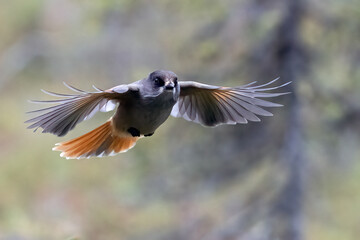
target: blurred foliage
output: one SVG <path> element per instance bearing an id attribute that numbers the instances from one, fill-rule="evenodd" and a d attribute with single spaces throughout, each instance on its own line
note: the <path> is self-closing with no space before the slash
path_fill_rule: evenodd
<path id="1" fill-rule="evenodd" d="M 285 104 L 285 108 L 273 109 L 275 117 L 263 119 L 261 123 L 213 128 L 204 128 L 180 119 L 169 119 L 151 138 L 140 140 L 136 147 L 127 153 L 101 159 L 79 160 L 64 160 L 51 150 L 54 144 L 62 140 L 52 135 L 34 134 L 23 123 L 27 117 L 24 113 L 35 108 L 26 99 L 45 99 L 39 88 L 60 92 L 67 92 L 61 83 L 66 81 L 86 90 L 93 84 L 101 88 L 106 88 L 140 79 L 155 69 L 169 69 L 178 74 L 181 79 L 198 81 L 211 84 L 240 85 L 256 80 L 264 82 L 279 76 L 271 57 L 273 34 L 286 12 L 285 1 L 213 0 L 156 1 L 135 0 L 92 1 L 74 0 L 15 0 L 3 2 L 0 12 L 0 162 L 0 239 L 209 239 L 213 234 L 232 227 L 235 222 L 244 221 L 234 228 L 245 230 L 241 239 L 265 239 L 264 216 L 271 216 L 270 207 L 286 178 L 280 161 L 289 112 L 286 97 L 276 99 Z M 357 239 L 360 234 L 360 149 L 360 94 L 360 1 L 322 1 L 308 0 L 300 31 L 309 70 L 302 70 L 296 85 L 301 104 L 301 119 L 304 129 L 306 168 L 304 228 L 305 239 Z M 80 135 L 96 127 L 111 115 L 101 114 L 75 128 L 65 139 Z"/>

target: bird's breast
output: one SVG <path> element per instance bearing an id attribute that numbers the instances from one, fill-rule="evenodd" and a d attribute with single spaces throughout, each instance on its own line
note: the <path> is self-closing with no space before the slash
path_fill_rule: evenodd
<path id="1" fill-rule="evenodd" d="M 169 116 L 174 105 L 176 103 L 172 96 L 172 95 L 164 93 L 156 97 L 135 98 L 130 100 L 125 104 L 119 106 L 118 110 L 113 119 L 116 128 L 121 131 L 127 131 L 127 129 L 132 128 L 139 130 L 140 134 L 144 135 L 153 133 Z"/>

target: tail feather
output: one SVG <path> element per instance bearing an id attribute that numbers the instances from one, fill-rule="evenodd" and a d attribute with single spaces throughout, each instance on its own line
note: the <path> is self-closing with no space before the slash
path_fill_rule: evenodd
<path id="1" fill-rule="evenodd" d="M 111 122 L 111 119 L 105 123 L 97 128 L 81 136 L 71 140 L 64 142 L 59 143 L 52 149 L 55 151 L 62 151 L 61 156 L 68 158 L 85 158 L 95 156 L 99 157 L 116 154 L 117 153 L 124 152 L 135 146 L 138 137 L 129 136 L 125 134 L 121 135 L 114 133 Z"/>

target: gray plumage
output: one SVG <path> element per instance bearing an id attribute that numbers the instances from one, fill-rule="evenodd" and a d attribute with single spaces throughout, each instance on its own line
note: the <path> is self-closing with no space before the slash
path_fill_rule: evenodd
<path id="1" fill-rule="evenodd" d="M 226 87 L 216 86 L 187 81 L 178 81 L 176 74 L 170 71 L 159 70 L 149 74 L 146 78 L 130 84 L 120 85 L 107 90 L 103 90 L 94 86 L 95 92 L 87 92 L 63 83 L 76 94 L 63 94 L 42 90 L 46 94 L 62 98 L 57 100 L 41 101 L 31 101 L 35 103 L 55 104 L 56 105 L 29 112 L 39 114 L 25 122 L 32 124 L 27 128 L 42 128 L 44 133 L 51 133 L 59 136 L 63 136 L 75 127 L 80 122 L 89 119 L 98 111 L 111 111 L 117 107 L 116 113 L 110 120 L 112 126 L 118 135 L 149 136 L 171 115 L 175 117 L 181 117 L 189 121 L 199 123 L 204 126 L 213 127 L 222 124 L 229 124 L 246 123 L 250 121 L 260 121 L 259 116 L 273 116 L 265 108 L 283 106 L 260 98 L 277 97 L 288 93 L 271 93 L 267 92 L 286 86 L 289 82 L 278 86 L 268 87 L 278 80 L 278 78 L 261 85 L 255 85 L 256 82 L 236 87 Z M 112 143 L 106 142 L 106 146 Z"/>

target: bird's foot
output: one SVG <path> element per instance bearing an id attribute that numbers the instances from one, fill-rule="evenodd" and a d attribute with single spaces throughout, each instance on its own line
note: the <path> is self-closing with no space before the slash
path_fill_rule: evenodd
<path id="1" fill-rule="evenodd" d="M 149 137 L 153 135 L 154 133 L 155 132 L 143 135 L 146 137 Z"/>
<path id="2" fill-rule="evenodd" d="M 134 137 L 140 137 L 140 131 L 137 129 L 133 127 L 129 127 L 131 128 L 127 129 L 127 133 L 128 132 Z"/>

